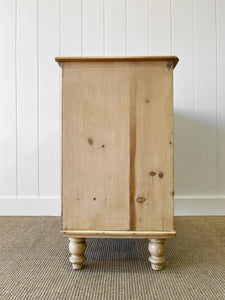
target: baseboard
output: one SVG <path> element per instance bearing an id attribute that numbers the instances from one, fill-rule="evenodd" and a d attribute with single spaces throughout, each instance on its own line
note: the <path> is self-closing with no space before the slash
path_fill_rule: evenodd
<path id="1" fill-rule="evenodd" d="M 225 215 L 225 197 L 180 197 L 176 196 L 174 200 L 174 215 L 177 216 L 200 216 L 219 215 Z"/>
<path id="2" fill-rule="evenodd" d="M 4 197 L 6 198 L 0 197 L 0 215 L 3 216 L 60 216 L 61 205 L 60 202 L 61 202 L 59 197 Z"/>
<path id="3" fill-rule="evenodd" d="M 59 197 L 0 197 L 0 215 L 3 216 L 60 216 L 61 205 L 60 202 L 61 202 Z M 198 198 L 190 197 L 180 197 L 176 196 L 174 202 L 174 212 L 175 216 L 198 216 L 221 215 L 225 215 L 225 197 L 196 197 Z"/>

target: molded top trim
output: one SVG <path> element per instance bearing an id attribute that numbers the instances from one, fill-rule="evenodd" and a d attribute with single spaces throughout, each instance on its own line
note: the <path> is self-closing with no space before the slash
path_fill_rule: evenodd
<path id="1" fill-rule="evenodd" d="M 130 56 L 124 57 L 109 57 L 105 56 L 107 57 L 56 57 L 55 60 L 56 61 L 59 63 L 68 62 L 120 62 L 139 61 L 172 61 L 173 63 L 173 67 L 174 69 L 179 60 L 178 57 L 174 56 L 138 56 L 128 57 Z"/>

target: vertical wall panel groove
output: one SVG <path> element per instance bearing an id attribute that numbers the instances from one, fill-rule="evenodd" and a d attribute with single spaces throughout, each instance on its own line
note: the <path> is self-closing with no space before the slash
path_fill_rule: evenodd
<path id="1" fill-rule="evenodd" d="M 217 0 L 214 0 L 215 4 L 215 30 L 216 48 L 216 75 L 215 73 L 216 79 L 216 89 L 215 93 L 216 103 L 216 169 L 217 173 L 216 190 L 216 195 L 218 198 L 219 191 L 218 193 L 219 183 L 219 171 L 218 158 L 219 154 L 218 149 L 218 145 L 219 141 L 218 136 L 218 36 L 217 17 Z"/>
<path id="2" fill-rule="evenodd" d="M 103 0 L 103 9 L 102 7 L 103 11 L 103 56 L 105 56 L 105 51 L 106 53 L 105 48 L 105 0 Z"/>
<path id="3" fill-rule="evenodd" d="M 210 196 L 217 194 L 217 165 L 216 167 L 217 158 L 216 143 L 217 145 L 216 134 L 216 82 L 216 44 L 215 13 L 215 0 L 196 0 L 195 3 L 196 44 L 196 127 L 196 195 L 201 196 L 206 195 Z"/>
<path id="4" fill-rule="evenodd" d="M 225 75 L 224 77 L 225 67 L 225 17 L 224 19 L 225 13 L 225 0 L 217 0 L 216 5 L 217 3 L 217 64 L 217 113 L 218 147 L 218 196 L 222 198 L 225 193 L 225 86 L 224 81 Z"/>
<path id="5" fill-rule="evenodd" d="M 148 46 L 147 51 L 147 55 L 150 55 L 150 21 L 149 23 L 150 17 L 150 0 L 148 0 L 147 6 L 148 5 L 147 11 L 148 9 L 148 19 L 147 28 L 148 33 L 147 35 L 148 41 L 147 48 Z"/>
<path id="6" fill-rule="evenodd" d="M 82 51 L 81 50 L 82 44 L 81 23 L 82 19 L 81 17 L 82 15 L 81 0 L 65 0 L 67 1 L 60 0 L 59 15 L 59 37 L 60 51 L 60 55 L 65 56 L 81 56 Z"/>
<path id="7" fill-rule="evenodd" d="M 37 97 L 38 93 L 37 82 L 37 6 L 37 0 L 17 0 L 17 45 L 16 49 L 17 53 L 17 127 L 18 175 L 18 196 L 25 196 L 38 195 L 38 165 L 37 136 L 38 132 L 37 127 Z"/>
<path id="8" fill-rule="evenodd" d="M 61 144 L 61 126 L 62 122 L 61 115 L 61 108 L 62 90 L 62 75 L 61 68 L 59 68 L 58 71 L 59 90 L 58 112 L 58 118 L 59 122 L 58 133 L 59 136 L 58 141 L 58 147 L 59 151 L 58 152 L 59 170 L 59 190 L 58 188 L 59 197 L 61 198 L 62 193 L 61 192 L 61 184 L 62 180 L 61 175 L 61 163 L 62 165 L 61 159 L 62 155 Z M 58 28 L 59 37 L 58 42 L 58 51 L 60 57 L 62 54 L 61 49 L 62 45 L 61 38 L 62 17 L 61 16 L 61 0 L 59 0 L 58 19 L 59 17 Z"/>
<path id="9" fill-rule="evenodd" d="M 196 156 L 196 101 L 197 103 L 196 98 L 196 30 L 195 32 L 196 26 L 196 16 L 195 5 L 196 7 L 195 1 L 197 0 L 193 0 L 193 84 L 194 108 L 194 149 L 194 160 L 193 158 L 194 164 L 194 174 L 193 178 L 194 178 L 193 196 L 196 197 Z"/>
<path id="10" fill-rule="evenodd" d="M 81 20 L 80 24 L 81 28 L 80 30 L 81 38 L 81 56 L 83 56 L 83 0 L 80 0 L 81 10 Z"/>
<path id="11" fill-rule="evenodd" d="M 40 126 L 39 125 L 40 138 L 40 196 L 44 197 L 55 196 L 59 197 L 60 191 L 60 173 L 59 150 L 60 139 L 59 134 L 59 66 L 54 62 L 54 57 L 59 55 L 59 2 L 54 0 L 39 0 L 39 63 L 39 104 Z"/>
<path id="12" fill-rule="evenodd" d="M 195 147 L 194 132 L 195 128 L 194 111 L 195 106 L 194 99 L 194 79 L 193 75 L 194 69 L 194 40 L 194 27 L 193 22 L 194 18 L 193 9 L 193 1 L 179 0 L 174 0 L 173 3 L 173 50 L 173 54 L 178 56 L 180 60 L 174 72 L 174 141 L 175 151 L 174 155 L 175 159 L 174 163 L 175 179 L 175 194 L 179 197 L 180 195 L 193 196 L 194 190 L 195 167 L 194 163 L 195 155 Z"/>
<path id="13" fill-rule="evenodd" d="M 142 5 L 140 5 L 140 1 L 136 0 L 131 0 L 127 2 L 127 55 L 133 56 L 144 55 L 148 55 L 148 0 L 142 0 Z"/>
<path id="14" fill-rule="evenodd" d="M 0 49 L 1 60 L 0 77 L 0 167 L 0 196 L 17 196 L 17 182 L 16 141 L 16 74 L 16 1 L 0 0 L 0 38 L 2 42 Z"/>
<path id="15" fill-rule="evenodd" d="M 171 53 L 171 14 L 170 10 L 171 6 L 170 4 L 170 0 L 151 0 L 150 4 L 151 6 L 149 19 L 150 17 L 150 34 L 151 38 L 150 43 L 150 51 L 151 55 L 170 55 Z"/>
<path id="16" fill-rule="evenodd" d="M 173 0 L 170 0 L 170 44 L 171 48 L 170 50 L 170 54 L 173 55 Z"/>
<path id="17" fill-rule="evenodd" d="M 126 57 L 128 54 L 128 50 L 127 52 L 128 44 L 128 32 L 127 34 L 128 30 L 128 18 L 127 13 L 128 15 L 127 11 L 128 13 L 128 0 L 125 0 L 125 21 L 126 35 Z"/>
<path id="18" fill-rule="evenodd" d="M 39 80 L 39 0 L 35 0 L 37 1 L 37 20 L 36 18 L 37 27 L 36 31 L 37 37 L 37 155 L 37 177 L 38 175 L 37 181 L 38 179 L 37 186 L 38 198 L 40 195 L 40 159 L 39 155 L 40 145 L 40 139 L 39 134 L 40 136 L 39 125 L 40 121 L 39 110 L 39 87 L 40 89 Z"/>
<path id="19" fill-rule="evenodd" d="M 105 35 L 105 55 L 112 56 L 126 56 L 126 0 L 106 0 L 105 3 L 105 31 L 104 29 Z"/>
<path id="20" fill-rule="evenodd" d="M 18 115 L 17 111 L 18 107 L 17 90 L 17 33 L 17 0 L 15 0 L 15 50 L 14 48 L 15 54 L 15 128 L 16 126 L 15 130 L 16 150 L 16 195 L 18 198 L 19 194 L 18 189 L 19 191 L 18 185 L 19 187 L 18 180 Z"/>
<path id="21" fill-rule="evenodd" d="M 83 0 L 83 5 L 82 9 L 83 13 L 83 20 L 82 24 L 83 28 L 83 55 L 86 56 L 101 56 L 103 55 L 104 41 L 103 18 L 103 0 Z"/>

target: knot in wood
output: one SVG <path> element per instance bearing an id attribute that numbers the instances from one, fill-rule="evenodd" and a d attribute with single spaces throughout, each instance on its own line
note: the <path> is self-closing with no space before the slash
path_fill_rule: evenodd
<path id="1" fill-rule="evenodd" d="M 160 177 L 158 178 L 163 178 L 164 174 L 161 172 L 159 172 L 158 176 Z"/>
<path id="2" fill-rule="evenodd" d="M 171 62 L 167 64 L 167 68 L 170 69 L 172 69 L 173 65 Z"/>
<path id="3" fill-rule="evenodd" d="M 152 171 L 148 174 L 151 176 L 155 176 L 156 174 L 156 172 Z"/>
<path id="4" fill-rule="evenodd" d="M 88 143 L 91 145 L 93 145 L 93 139 L 92 138 L 88 138 Z"/>
<path id="5" fill-rule="evenodd" d="M 146 201 L 146 198 L 141 196 L 140 196 L 135 200 L 139 203 L 142 203 Z"/>

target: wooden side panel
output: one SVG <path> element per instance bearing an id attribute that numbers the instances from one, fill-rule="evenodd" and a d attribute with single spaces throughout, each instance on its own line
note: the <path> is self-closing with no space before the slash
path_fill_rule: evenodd
<path id="1" fill-rule="evenodd" d="M 63 110 L 62 114 L 63 120 L 63 147 L 62 151 L 63 161 L 62 171 L 63 175 L 62 191 L 63 201 L 63 213 L 62 218 L 64 230 L 86 229 L 97 230 L 129 230 L 129 70 L 128 63 L 88 63 L 63 63 Z"/>
<path id="2" fill-rule="evenodd" d="M 164 62 L 151 62 L 145 63 L 137 62 L 131 64 L 130 74 L 131 82 L 131 200 L 131 230 L 173 230 L 173 103 L 172 99 L 173 95 L 172 85 L 173 71 L 170 63 Z"/>

